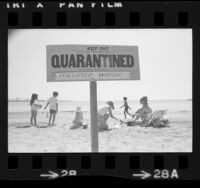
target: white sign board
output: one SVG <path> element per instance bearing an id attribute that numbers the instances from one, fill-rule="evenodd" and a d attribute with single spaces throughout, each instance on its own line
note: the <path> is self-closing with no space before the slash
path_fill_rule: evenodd
<path id="1" fill-rule="evenodd" d="M 82 81 L 117 80 L 140 80 L 140 74 L 138 52 L 138 46 L 121 46 L 99 45 L 47 45 L 46 49 L 47 51 L 47 82 L 77 81 Z"/>

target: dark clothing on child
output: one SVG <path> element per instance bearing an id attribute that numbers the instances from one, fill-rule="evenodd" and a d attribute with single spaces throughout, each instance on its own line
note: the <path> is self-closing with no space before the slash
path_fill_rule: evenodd
<path id="1" fill-rule="evenodd" d="M 57 111 L 52 109 L 49 110 L 50 114 L 56 114 Z"/>

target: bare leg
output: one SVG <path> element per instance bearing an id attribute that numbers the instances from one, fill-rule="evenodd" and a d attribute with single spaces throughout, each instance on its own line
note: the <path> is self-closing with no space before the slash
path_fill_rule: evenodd
<path id="1" fill-rule="evenodd" d="M 30 120 L 32 126 L 33 124 L 33 112 L 31 110 L 31 117 Z"/>
<path id="2" fill-rule="evenodd" d="M 35 112 L 34 115 L 34 121 L 36 127 L 37 125 L 36 116 L 37 118 L 37 112 Z"/>
<path id="3" fill-rule="evenodd" d="M 49 126 L 51 124 L 52 114 L 50 114 L 49 119 Z"/>
<path id="4" fill-rule="evenodd" d="M 126 111 L 124 109 L 124 115 L 126 120 Z"/>
<path id="5" fill-rule="evenodd" d="M 128 111 L 127 113 L 128 115 L 132 117 L 134 116 L 132 115 L 131 115 Z"/>
<path id="6" fill-rule="evenodd" d="M 34 116 L 34 123 L 36 127 L 37 125 L 36 116 Z"/>
<path id="7" fill-rule="evenodd" d="M 127 114 L 132 117 L 133 117 L 129 112 L 127 108 L 126 113 Z"/>
<path id="8" fill-rule="evenodd" d="M 54 125 L 56 114 L 54 112 L 53 117 L 52 125 Z"/>

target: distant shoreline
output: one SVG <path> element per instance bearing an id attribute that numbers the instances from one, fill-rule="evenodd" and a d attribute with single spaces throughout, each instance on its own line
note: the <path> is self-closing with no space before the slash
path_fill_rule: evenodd
<path id="1" fill-rule="evenodd" d="M 8 100 L 8 102 L 30 102 L 30 100 L 14 100 L 10 99 L 12 100 Z M 74 102 L 71 100 L 58 100 L 61 102 Z M 49 99 L 45 100 L 38 100 L 41 102 L 45 102 Z"/>
<path id="2" fill-rule="evenodd" d="M 185 101 L 192 101 L 192 99 L 153 99 L 148 101 L 178 101 L 176 100 Z M 27 99 L 21 99 L 23 100 L 17 99 L 19 100 L 12 99 L 8 99 L 8 102 L 27 102 L 31 101 Z M 75 101 L 77 100 L 58 100 L 61 102 L 78 102 L 79 100 Z M 89 102 L 89 100 L 80 100 L 81 103 L 82 102 Z M 45 100 L 43 99 L 38 101 L 42 102 L 46 102 L 48 99 Z M 129 101 L 139 101 L 136 99 L 129 99 Z M 117 100 L 113 99 L 113 101 L 122 101 L 119 99 Z M 107 100 L 98 100 L 104 102 Z"/>

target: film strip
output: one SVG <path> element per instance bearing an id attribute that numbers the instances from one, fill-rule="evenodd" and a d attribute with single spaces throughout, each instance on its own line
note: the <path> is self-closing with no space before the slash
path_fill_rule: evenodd
<path id="1" fill-rule="evenodd" d="M 0 134 L 0 179 L 55 179 L 70 176 L 101 175 L 119 177 L 135 180 L 191 180 L 200 179 L 199 161 L 200 157 L 200 129 L 199 127 L 200 121 L 198 113 L 199 99 L 199 82 L 200 84 L 198 63 L 199 59 L 200 39 L 199 35 L 200 29 L 200 2 L 141 2 L 135 1 L 119 2 L 91 2 L 87 1 L 79 2 L 61 2 L 57 1 L 53 2 L 11 2 L 7 1 L 0 3 L 0 65 L 1 85 L 2 89 L 1 94 L 1 114 L 2 122 Z M 29 152 L 24 152 L 19 148 L 15 148 L 14 151 L 9 152 L 9 139 L 12 140 L 12 132 L 8 129 L 10 115 L 9 112 L 9 83 L 9 59 L 10 55 L 8 41 L 11 34 L 8 32 L 18 30 L 49 30 L 53 29 L 60 30 L 68 30 L 72 29 L 83 30 L 97 29 L 99 30 L 106 29 L 111 31 L 127 29 L 132 30 L 143 29 L 148 29 L 163 30 L 167 29 L 192 30 L 192 62 L 192 82 L 191 86 L 192 90 L 192 130 L 191 128 L 192 135 L 191 152 L 184 152 L 185 150 L 158 152 L 147 151 L 139 152 L 122 151 L 106 152 L 99 152 L 95 149 L 97 144 L 95 139 L 90 141 L 89 137 L 88 143 L 93 142 L 93 152 L 84 151 L 76 152 L 57 150 L 58 151 L 37 152 L 31 151 L 31 144 Z M 96 137 L 93 132 L 91 137 Z M 18 69 L 17 62 L 15 69 Z M 49 142 L 50 145 L 55 143 Z M 95 88 L 94 84 L 91 88 Z"/>

